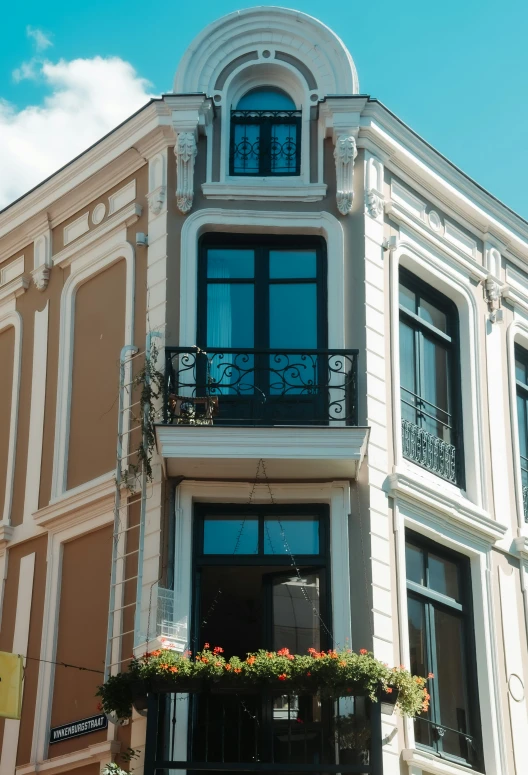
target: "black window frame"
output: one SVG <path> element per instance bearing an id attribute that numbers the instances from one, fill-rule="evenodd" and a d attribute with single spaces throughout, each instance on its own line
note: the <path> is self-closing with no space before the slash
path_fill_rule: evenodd
<path id="1" fill-rule="evenodd" d="M 453 551 L 411 530 L 405 530 L 405 543 L 423 551 L 425 575 L 424 586 L 406 578 L 407 604 L 410 598 L 416 600 L 425 605 L 425 628 L 426 660 L 427 670 L 433 673 L 434 678 L 428 681 L 428 690 L 430 694 L 429 720 L 424 717 L 416 717 L 414 724 L 430 723 L 434 730 L 442 729 L 439 704 L 438 686 L 441 679 L 437 667 L 436 644 L 433 640 L 435 629 L 434 610 L 445 610 L 463 620 L 463 655 L 465 660 L 466 696 L 468 713 L 466 734 L 473 739 L 473 745 L 467 742 L 468 758 L 465 759 L 443 751 L 442 734 L 435 731 L 436 739 L 432 747 L 420 742 L 414 743 L 419 750 L 432 751 L 442 759 L 467 766 L 484 772 L 476 659 L 476 648 L 471 583 L 471 571 L 469 558 Z M 430 553 L 456 564 L 461 595 L 458 601 L 429 587 L 428 572 L 428 557 Z M 464 734 L 445 726 L 444 729 Z"/>
<path id="2" fill-rule="evenodd" d="M 302 110 L 242 110 L 232 109 L 230 117 L 229 173 L 232 177 L 286 177 L 299 176 L 301 169 Z M 236 148 L 235 137 L 235 126 L 255 125 L 259 127 L 259 137 L 258 142 L 259 146 L 258 157 L 259 167 L 258 171 L 237 171 L 235 164 L 235 152 Z M 279 125 L 289 125 L 295 127 L 295 166 L 293 170 L 276 172 L 272 170 L 272 137 L 273 127 Z"/>
<path id="3" fill-rule="evenodd" d="M 332 606 L 331 583 L 330 533 L 330 512 L 328 504 L 320 503 L 285 504 L 256 504 L 224 503 L 218 504 L 196 503 L 194 507 L 192 563 L 192 577 L 195 581 L 192 605 L 192 617 L 191 642 L 195 643 L 200 641 L 200 626 L 198 593 L 199 589 L 198 576 L 201 568 L 209 566 L 255 566 L 277 567 L 277 571 L 284 570 L 295 574 L 295 567 L 317 571 L 324 570 L 324 593 L 321 597 L 321 620 L 326 624 L 320 628 L 321 647 L 326 650 L 332 646 Z M 319 554 L 294 554 L 296 566 L 292 566 L 292 556 L 288 554 L 265 554 L 263 550 L 264 533 L 263 522 L 265 517 L 274 517 L 275 515 L 284 517 L 304 515 L 317 516 L 319 521 Z M 257 516 L 259 523 L 259 554 L 203 554 L 204 521 L 207 516 L 224 516 Z"/>
<path id="4" fill-rule="evenodd" d="M 208 232 L 201 237 L 199 243 L 197 333 L 197 345 L 205 349 L 207 345 L 207 286 L 211 283 L 228 283 L 253 284 L 255 288 L 254 301 L 254 350 L 269 350 L 269 286 L 276 284 L 317 284 L 317 346 L 317 350 L 326 350 L 328 346 L 327 253 L 325 240 L 319 236 L 276 235 L 256 235 L 252 234 Z M 255 251 L 254 274 L 253 278 L 229 279 L 207 277 L 207 250 L 214 247 L 241 249 L 247 248 Z M 271 250 L 281 250 L 310 249 L 316 251 L 316 278 L 269 278 L 269 254 Z"/>
<path id="5" fill-rule="evenodd" d="M 450 413 L 451 423 L 451 443 L 455 448 L 455 477 L 452 483 L 463 489 L 465 485 L 465 475 L 462 412 L 460 352 L 459 321 L 458 309 L 453 301 L 429 285 L 404 267 L 400 267 L 398 285 L 402 285 L 440 310 L 446 315 L 447 333 L 443 332 L 417 315 L 412 313 L 398 301 L 399 311 L 399 322 L 404 322 L 413 329 L 417 343 L 417 351 L 421 353 L 420 342 L 425 337 L 439 342 L 449 351 L 448 378 L 449 405 L 453 408 Z M 420 358 L 418 357 L 415 364 L 415 381 L 418 386 L 417 398 L 425 403 L 429 403 L 422 397 L 423 389 Z M 431 471 L 440 477 L 445 478 L 426 465 L 406 456 L 406 459 Z M 403 387 L 400 379 L 400 408 L 404 401 L 403 396 Z"/>
<path id="6" fill-rule="evenodd" d="M 525 404 L 525 408 L 527 419 L 526 426 L 522 428 L 518 409 L 516 406 L 517 420 L 517 431 L 520 443 L 521 433 L 524 434 L 526 449 L 528 449 L 528 350 L 515 342 L 514 352 L 515 362 L 520 361 L 526 370 L 526 382 L 520 382 L 515 372 L 516 396 L 517 401 L 521 398 Z M 519 462 L 521 473 L 521 494 L 523 506 L 523 511 L 524 521 L 528 523 L 528 457 L 522 456 L 519 443 Z"/>

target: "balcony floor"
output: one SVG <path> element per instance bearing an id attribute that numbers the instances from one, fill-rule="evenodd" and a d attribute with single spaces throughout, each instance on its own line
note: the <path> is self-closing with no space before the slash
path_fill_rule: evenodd
<path id="1" fill-rule="evenodd" d="M 255 426 L 247 427 L 219 426 L 157 425 L 156 431 L 158 453 L 165 459 L 168 476 L 198 479 L 219 479 L 244 480 L 254 478 L 258 459 L 265 458 L 268 477 L 275 480 L 309 480 L 348 479 L 355 478 L 365 454 L 369 431 L 367 427 L 337 426 Z"/>

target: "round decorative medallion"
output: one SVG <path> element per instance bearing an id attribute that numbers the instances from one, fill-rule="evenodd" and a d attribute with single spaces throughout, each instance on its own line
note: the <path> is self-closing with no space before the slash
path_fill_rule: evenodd
<path id="1" fill-rule="evenodd" d="M 263 52 L 262 50 L 262 57 L 268 59 L 266 58 L 270 58 L 271 54 L 272 53 L 268 50 L 264 50 Z"/>
<path id="2" fill-rule="evenodd" d="M 220 103 L 222 98 L 223 97 L 219 94 L 215 94 L 214 97 L 215 104 L 216 103 Z"/>
<path id="3" fill-rule="evenodd" d="M 94 209 L 92 213 L 92 222 L 96 225 L 100 224 L 105 216 L 106 212 L 106 207 L 104 203 L 99 203 Z"/>
<path id="4" fill-rule="evenodd" d="M 428 215 L 429 225 L 434 231 L 439 232 L 442 227 L 442 223 L 440 218 L 437 212 L 433 210 L 431 210 Z"/>
<path id="5" fill-rule="evenodd" d="M 522 679 L 516 674 L 512 673 L 509 677 L 508 682 L 508 688 L 511 695 L 513 699 L 517 702 L 522 702 L 525 696 L 524 687 Z"/>
<path id="6" fill-rule="evenodd" d="M 319 99 L 317 94 L 311 94 L 310 99 L 312 102 L 316 102 Z"/>

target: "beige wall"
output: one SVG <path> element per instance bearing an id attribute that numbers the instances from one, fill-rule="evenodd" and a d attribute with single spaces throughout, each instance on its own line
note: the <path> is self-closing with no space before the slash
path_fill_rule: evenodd
<path id="1" fill-rule="evenodd" d="M 12 326 L 0 332 L 0 362 L 2 366 L 0 370 L 0 513 L 3 513 L 6 490 L 6 480 L 9 444 L 11 411 L 15 337 L 15 331 Z"/>

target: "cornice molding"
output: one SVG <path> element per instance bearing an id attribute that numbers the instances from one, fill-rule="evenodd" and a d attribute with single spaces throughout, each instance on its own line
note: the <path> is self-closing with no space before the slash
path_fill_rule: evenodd
<path id="1" fill-rule="evenodd" d="M 419 181 L 425 189 L 429 190 L 456 213 L 466 219 L 482 232 L 488 232 L 528 260 L 528 224 L 519 216 L 489 194 L 455 167 L 437 151 L 416 135 L 387 110 L 382 104 L 372 101 L 362 111 L 359 139 L 368 138 L 376 145 L 380 144 L 384 151 L 390 155 L 390 167 L 396 166 Z"/>
<path id="2" fill-rule="evenodd" d="M 453 494 L 446 490 L 434 488 L 427 483 L 402 471 L 397 471 L 388 476 L 386 489 L 389 496 L 397 499 L 406 501 L 413 505 L 424 505 L 438 513 L 449 522 L 463 530 L 488 543 L 493 544 L 500 540 L 507 533 L 507 527 L 493 519 L 488 513 L 462 496 Z"/>
<path id="3" fill-rule="evenodd" d="M 0 239 L 22 225 L 27 234 L 27 223 L 34 218 L 42 220 L 45 212 L 49 211 L 52 226 L 56 225 L 80 209 L 117 182 L 132 173 L 147 162 L 135 146 L 139 143 L 146 143 L 150 135 L 170 123 L 165 106 L 158 101 L 152 101 L 53 176 L 0 213 Z M 13 244 L 21 244 L 18 237 L 14 236 Z M 80 188 L 86 181 L 87 187 L 81 192 Z M 116 162 L 113 169 L 108 168 Z M 33 229 L 37 234 L 40 229 Z"/>
<path id="4" fill-rule="evenodd" d="M 26 291 L 30 284 L 30 278 L 26 275 L 22 275 L 1 287 L 0 288 L 0 304 L 2 304 L 15 299 Z"/>
<path id="5" fill-rule="evenodd" d="M 70 493 L 66 492 L 63 497 L 33 513 L 33 518 L 36 525 L 51 531 L 63 530 L 80 522 L 85 522 L 102 514 L 113 511 L 116 487 L 114 477 L 109 475 L 95 484 Z"/>
<path id="6" fill-rule="evenodd" d="M 105 238 L 113 231 L 123 226 L 131 226 L 138 220 L 142 213 L 142 206 L 135 202 L 133 202 L 119 210 L 116 214 L 107 219 L 102 225 L 88 232 L 81 237 L 77 239 L 53 257 L 53 266 L 66 267 L 81 253 L 92 247 Z"/>
<path id="7" fill-rule="evenodd" d="M 205 197 L 212 200 L 267 201 L 271 200 L 280 201 L 291 201 L 310 202 L 322 200 L 326 195 L 327 188 L 326 184 L 297 184 L 287 183 L 279 186 L 276 181 L 264 180 L 260 179 L 253 184 L 245 182 L 241 184 L 237 183 L 202 183 L 202 190 Z"/>

